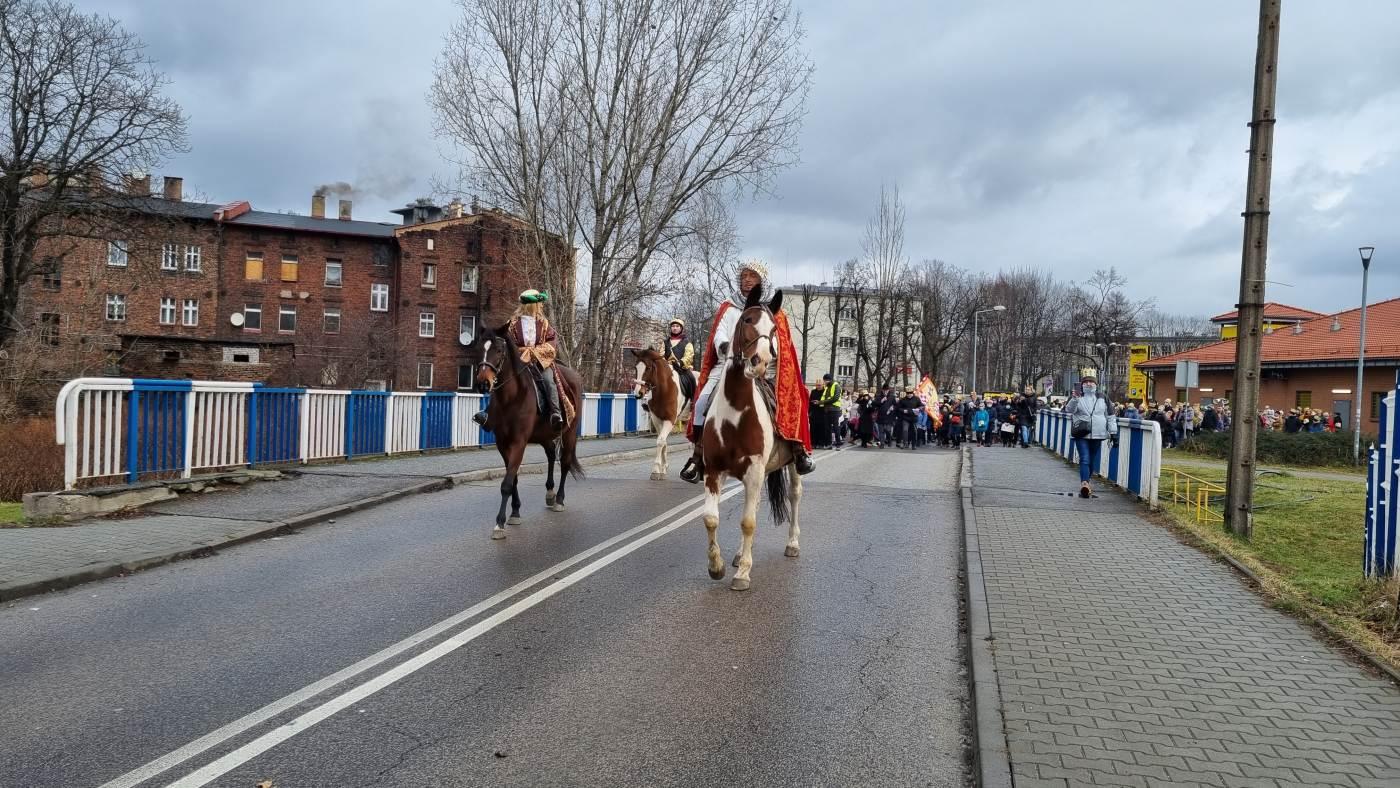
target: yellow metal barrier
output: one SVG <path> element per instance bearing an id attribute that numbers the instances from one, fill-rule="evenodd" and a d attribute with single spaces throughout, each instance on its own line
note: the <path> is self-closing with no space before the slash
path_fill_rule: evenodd
<path id="1" fill-rule="evenodd" d="M 1226 491 L 1225 487 L 1192 475 L 1174 467 L 1164 467 L 1162 472 L 1172 474 L 1170 502 L 1185 506 L 1188 512 L 1193 514 L 1197 522 L 1224 522 L 1223 512 L 1217 512 L 1210 508 L 1210 497 L 1212 493 L 1223 495 Z"/>

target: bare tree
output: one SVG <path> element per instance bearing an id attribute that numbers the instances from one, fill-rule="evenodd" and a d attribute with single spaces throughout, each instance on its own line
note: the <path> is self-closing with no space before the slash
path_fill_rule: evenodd
<path id="1" fill-rule="evenodd" d="M 900 324 L 901 302 L 907 300 L 908 263 L 904 253 L 905 225 L 905 209 L 900 198 L 898 187 L 882 185 L 875 212 L 868 220 L 862 240 L 863 264 L 869 285 L 875 324 L 872 331 L 864 323 L 866 317 L 862 316 L 862 337 L 860 353 L 872 383 L 882 385 L 890 381 L 894 373 L 894 364 L 904 345 L 903 338 L 896 335 Z"/>
<path id="2" fill-rule="evenodd" d="M 450 33 L 432 93 L 441 133 L 464 149 L 464 174 L 495 199 L 581 248 L 584 309 L 579 321 L 561 320 L 587 383 L 596 382 L 601 370 L 593 363 L 645 288 L 639 288 L 656 253 L 674 240 L 678 216 L 701 192 L 714 187 L 761 189 L 778 170 L 792 163 L 813 67 L 801 47 L 803 27 L 789 0 L 678 0 L 666 4 L 632 0 L 459 0 L 464 14 Z"/>
<path id="3" fill-rule="evenodd" d="M 945 359 L 971 329 L 971 315 L 977 304 L 978 290 L 975 278 L 962 269 L 939 260 L 925 260 L 911 273 L 911 297 L 921 305 L 919 329 L 920 333 L 920 367 L 931 375 L 936 382 L 945 387 L 952 385 L 951 364 L 945 363 Z"/>
<path id="4" fill-rule="evenodd" d="M 842 263 L 835 272 L 834 281 L 827 300 L 827 313 L 826 317 L 830 327 L 830 342 L 828 357 L 827 373 L 834 376 L 837 371 L 837 351 L 840 343 L 842 322 L 854 319 L 858 330 L 861 325 L 860 315 L 855 312 L 857 308 L 855 296 L 862 291 L 864 273 L 856 259 L 851 259 Z"/>
<path id="5" fill-rule="evenodd" d="M 36 255 L 64 257 L 58 238 L 104 237 L 114 221 L 113 201 L 101 187 L 135 171 L 147 171 L 184 146 L 186 122 L 177 104 L 162 95 L 166 81 L 145 54 L 143 43 L 112 19 L 80 13 L 70 5 L 52 0 L 0 0 L 0 95 L 6 117 L 0 127 L 0 345 L 5 347 L 21 326 L 17 312 L 20 289 L 36 271 Z M 55 248 L 43 248 L 51 240 Z"/>
<path id="6" fill-rule="evenodd" d="M 801 313 L 798 323 L 798 332 L 802 345 L 801 368 L 805 376 L 808 371 L 812 337 L 816 324 L 815 317 L 813 313 L 815 304 L 818 300 L 819 294 L 818 288 L 810 284 L 802 284 L 798 290 L 798 301 L 801 306 Z"/>

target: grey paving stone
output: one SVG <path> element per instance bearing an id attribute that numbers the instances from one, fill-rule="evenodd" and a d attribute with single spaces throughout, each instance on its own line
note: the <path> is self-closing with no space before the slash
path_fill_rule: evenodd
<path id="1" fill-rule="evenodd" d="M 1078 482 L 1073 468 L 1044 452 L 1020 452 L 1013 457 L 991 451 L 973 452 L 974 507 L 1003 701 L 1008 710 L 1008 737 L 1016 785 L 1093 782 L 1158 785 L 1400 785 L 1400 690 L 1314 638 L 1306 627 L 1269 606 L 1227 569 L 1140 516 L 1138 507 L 1115 493 L 1066 505 L 1046 502 Z"/>

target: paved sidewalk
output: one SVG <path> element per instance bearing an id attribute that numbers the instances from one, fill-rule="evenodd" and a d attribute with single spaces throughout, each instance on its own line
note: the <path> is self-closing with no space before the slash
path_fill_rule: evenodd
<path id="1" fill-rule="evenodd" d="M 973 510 L 1014 784 L 1018 787 L 1078 785 L 1400 786 L 1400 688 L 1318 641 L 1303 624 L 1270 608 L 1225 566 L 1174 539 L 1166 530 L 1141 518 L 1137 504 L 1112 491 L 1087 501 L 1064 495 L 1077 487 L 1077 474 L 1065 462 L 1043 451 L 972 451 Z"/>
<path id="2" fill-rule="evenodd" d="M 252 483 L 245 487 L 190 495 L 144 508 L 139 515 L 113 519 L 90 519 L 63 527 L 0 529 L 0 601 L 157 565 L 244 540 L 271 535 L 284 528 L 299 527 L 405 495 L 436 490 L 489 475 L 498 478 L 502 467 L 498 451 L 491 449 L 393 457 L 338 464 L 292 467 L 299 475 L 281 480 Z M 655 445 L 655 435 L 584 440 L 578 443 L 583 462 L 606 455 L 643 455 Z M 543 450 L 533 445 L 527 452 L 525 463 L 544 463 Z M 680 470 L 673 453 L 672 474 Z"/>

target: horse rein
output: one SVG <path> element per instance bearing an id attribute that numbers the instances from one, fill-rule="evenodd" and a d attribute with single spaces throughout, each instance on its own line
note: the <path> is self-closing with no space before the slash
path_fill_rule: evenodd
<path id="1" fill-rule="evenodd" d="M 742 352 L 731 352 L 731 359 L 737 361 L 742 362 L 749 354 L 750 350 L 757 348 L 759 342 L 766 339 L 768 341 L 770 354 L 775 361 L 778 354 L 776 336 L 776 322 L 775 324 L 775 332 L 767 335 L 758 335 L 751 341 L 741 348 Z M 765 306 L 759 306 L 755 308 L 761 308 L 770 318 L 774 318 L 772 312 Z"/>

